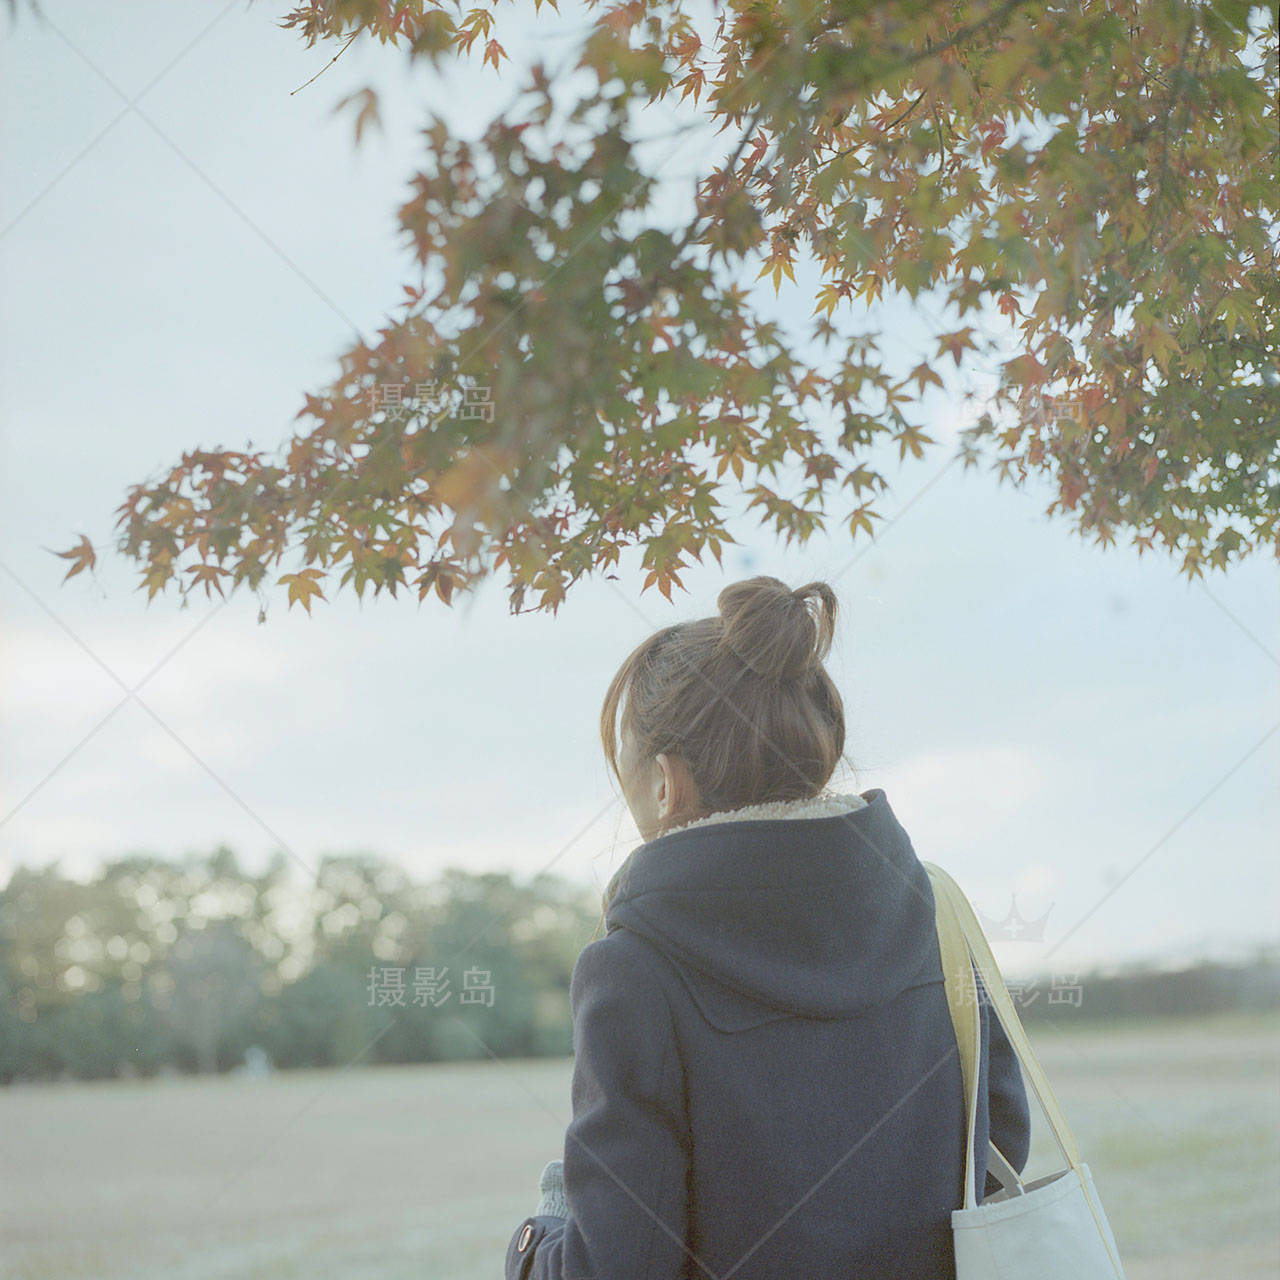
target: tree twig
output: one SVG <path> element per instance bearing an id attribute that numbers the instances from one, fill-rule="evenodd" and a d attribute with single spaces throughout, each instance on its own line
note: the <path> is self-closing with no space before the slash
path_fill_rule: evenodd
<path id="1" fill-rule="evenodd" d="M 360 33 L 358 29 L 353 31 L 347 41 L 334 57 L 317 73 L 301 86 L 290 92 L 290 97 L 311 83 L 327 70 L 350 46 Z"/>

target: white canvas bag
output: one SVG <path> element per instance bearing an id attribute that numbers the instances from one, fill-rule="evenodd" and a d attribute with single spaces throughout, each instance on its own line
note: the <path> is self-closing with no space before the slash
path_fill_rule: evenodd
<path id="1" fill-rule="evenodd" d="M 1087 1165 L 1081 1161 L 1076 1141 L 1030 1045 L 986 939 L 968 901 L 944 870 L 926 862 L 936 901 L 938 935 L 948 1001 L 956 1033 L 967 1100 L 966 1174 L 963 1206 L 952 1211 L 957 1280 L 1125 1280 L 1116 1244 Z M 980 1043 L 980 1017 L 974 969 L 979 973 L 988 998 L 1045 1113 L 1068 1167 L 1025 1184 L 993 1144 L 989 1145 L 988 1168 L 1002 1188 L 980 1204 L 976 1203 L 974 1134 Z"/>

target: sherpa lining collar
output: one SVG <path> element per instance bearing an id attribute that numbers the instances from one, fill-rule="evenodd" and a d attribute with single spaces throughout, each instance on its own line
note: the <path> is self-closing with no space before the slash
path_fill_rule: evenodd
<path id="1" fill-rule="evenodd" d="M 869 803 L 860 795 L 825 792 L 817 796 L 786 801 L 767 802 L 726 811 L 719 811 L 665 830 L 661 834 L 666 835 L 696 827 L 724 822 L 750 820 L 802 819 L 833 817 L 864 807 Z"/>

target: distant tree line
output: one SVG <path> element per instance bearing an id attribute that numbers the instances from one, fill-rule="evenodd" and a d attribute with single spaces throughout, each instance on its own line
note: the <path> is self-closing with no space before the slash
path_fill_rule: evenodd
<path id="1" fill-rule="evenodd" d="M 1164 968 L 1148 963 L 1130 964 L 1123 972 L 1056 975 L 1009 984 L 1019 1018 L 1025 1023 L 1043 1020 L 1070 1022 L 1146 1017 L 1209 1015 L 1222 1012 L 1269 1012 L 1280 1010 L 1280 954 L 1260 948 L 1252 961 L 1238 964 L 1205 961 L 1179 968 Z"/>
<path id="2" fill-rule="evenodd" d="M 521 886 L 508 874 L 447 870 L 430 883 L 414 882 L 403 869 L 366 855 L 325 857 L 313 881 L 299 885 L 280 856 L 259 876 L 243 870 L 230 848 L 173 862 L 141 855 L 112 862 L 86 883 L 66 876 L 56 867 L 17 869 L 0 895 L 0 1081 L 226 1071 L 255 1059 L 283 1068 L 567 1055 L 573 1052 L 568 987 L 577 953 L 597 932 L 600 896 L 544 873 Z M 1280 1008 L 1280 963 L 1261 953 L 1251 965 L 1202 964 L 1176 973 L 1138 967 L 1116 974 L 1058 975 L 1009 983 L 1020 1015 L 1027 1022 Z"/>
<path id="3" fill-rule="evenodd" d="M 448 870 L 430 883 L 414 883 L 403 869 L 369 856 L 324 858 L 313 881 L 299 887 L 281 856 L 256 877 L 224 845 L 212 853 L 176 861 L 134 856 L 110 863 L 86 884 L 51 868 L 18 868 L 0 895 L 0 1080 L 224 1071 L 261 1052 L 278 1068 L 565 1054 L 572 1052 L 568 989 L 574 961 L 599 921 L 601 897 L 544 874 L 521 886 L 507 874 Z"/>

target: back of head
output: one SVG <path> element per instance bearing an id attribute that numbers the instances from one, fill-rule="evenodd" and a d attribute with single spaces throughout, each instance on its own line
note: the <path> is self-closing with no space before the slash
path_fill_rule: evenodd
<path id="1" fill-rule="evenodd" d="M 647 761 L 662 751 L 681 758 L 697 786 L 704 813 L 819 795 L 830 779 L 844 751 L 845 727 L 842 699 L 823 663 L 833 640 L 837 609 L 835 593 L 826 582 L 811 582 L 794 590 L 775 577 L 760 575 L 727 585 L 717 597 L 718 616 L 677 624 L 660 630 L 632 650 L 609 686 L 600 717 L 605 757 L 620 782 L 617 741 L 624 730 L 633 735 L 636 758 Z"/>

